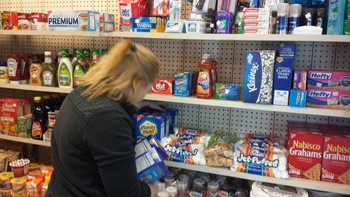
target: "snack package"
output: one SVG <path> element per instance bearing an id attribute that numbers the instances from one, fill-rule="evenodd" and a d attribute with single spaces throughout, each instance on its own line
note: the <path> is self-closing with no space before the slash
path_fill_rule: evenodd
<path id="1" fill-rule="evenodd" d="M 216 142 L 209 147 L 205 149 L 204 150 L 203 152 L 206 158 L 207 164 L 208 166 L 217 167 L 226 167 L 228 168 L 232 166 L 233 162 L 233 153 L 232 148 L 227 142 L 221 141 L 220 142 Z"/>
<path id="2" fill-rule="evenodd" d="M 241 88 L 239 84 L 228 84 L 216 83 L 215 86 L 215 98 L 219 100 L 238 100 L 240 97 L 240 90 Z"/>
<path id="3" fill-rule="evenodd" d="M 173 93 L 173 79 L 171 78 L 158 78 L 154 83 L 152 89 L 151 88 L 151 93 L 161 94 L 165 94 L 172 95 Z"/>
<path id="4" fill-rule="evenodd" d="M 124 0 L 120 0 L 119 3 L 120 21 L 120 25 L 119 30 L 122 32 L 131 32 L 132 28 L 132 19 L 134 18 L 148 16 L 150 15 L 150 2 L 147 0 L 138 0 L 134 1 Z"/>
<path id="5" fill-rule="evenodd" d="M 277 139 L 272 139 L 272 137 L 263 135 L 255 134 L 247 134 L 244 138 L 235 144 L 234 163 L 231 168 L 232 171 L 242 172 L 247 173 L 270 177 L 283 178 L 289 178 L 287 167 L 287 160 L 286 151 L 285 147 L 281 146 Z"/>

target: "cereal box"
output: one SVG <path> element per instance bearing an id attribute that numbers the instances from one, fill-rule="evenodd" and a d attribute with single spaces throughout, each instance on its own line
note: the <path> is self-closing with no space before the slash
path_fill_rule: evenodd
<path id="1" fill-rule="evenodd" d="M 350 90 L 350 72 L 348 71 L 338 71 L 318 70 L 310 70 L 308 73 L 308 88 L 320 88 L 340 90 Z"/>
<path id="2" fill-rule="evenodd" d="M 173 79 L 169 78 L 158 78 L 154 83 L 152 89 L 151 88 L 151 93 L 163 94 L 167 94 L 172 95 L 173 93 Z"/>
<path id="3" fill-rule="evenodd" d="M 307 106 L 310 107 L 322 108 L 341 109 L 350 109 L 350 90 L 342 90 L 322 89 L 310 89 L 308 90 L 307 99 Z"/>
<path id="4" fill-rule="evenodd" d="M 0 131 L 4 133 L 5 134 L 16 136 L 17 135 L 16 130 L 16 121 L 17 117 L 23 116 L 24 112 L 23 111 L 23 102 L 22 102 L 18 100 L 5 99 L 3 102 L 1 111 L 0 112 Z"/>
<path id="5" fill-rule="evenodd" d="M 49 13 L 48 20 L 49 30 L 54 31 L 65 31 L 69 30 L 74 31 L 95 31 L 100 32 L 99 17 L 95 16 L 100 14 L 97 12 L 90 11 L 86 10 L 73 10 L 71 11 L 53 11 Z"/>
<path id="6" fill-rule="evenodd" d="M 288 171 L 290 176 L 295 177 L 302 178 L 319 181 L 321 177 L 321 169 L 323 149 L 323 145 L 324 139 L 323 135 L 317 132 L 308 132 L 300 130 L 294 129 L 288 132 L 288 152 L 289 150 L 288 159 Z"/>
<path id="7" fill-rule="evenodd" d="M 244 85 L 243 102 L 251 103 L 266 104 L 272 104 L 272 96 L 273 80 L 275 56 L 275 51 L 261 51 L 259 52 L 246 52 L 246 59 L 244 77 Z"/>
<path id="8" fill-rule="evenodd" d="M 335 183 L 350 184 L 350 136 L 342 135 L 327 135 L 324 139 L 324 150 L 323 154 L 322 173 L 322 181 L 337 182 Z"/>

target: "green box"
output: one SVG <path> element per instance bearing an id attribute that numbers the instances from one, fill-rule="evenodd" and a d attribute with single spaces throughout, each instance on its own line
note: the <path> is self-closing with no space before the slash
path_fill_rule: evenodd
<path id="1" fill-rule="evenodd" d="M 31 128 L 32 124 L 31 117 L 29 116 L 21 116 L 23 117 L 18 117 L 16 122 L 17 124 L 17 135 L 18 137 L 29 138 L 31 137 Z"/>

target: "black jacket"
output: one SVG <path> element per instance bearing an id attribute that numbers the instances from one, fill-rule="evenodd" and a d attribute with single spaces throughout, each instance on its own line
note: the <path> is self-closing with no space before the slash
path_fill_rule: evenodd
<path id="1" fill-rule="evenodd" d="M 135 111 L 133 107 L 125 103 L 120 104 L 105 96 L 102 96 L 96 99 L 89 100 L 81 95 L 84 88 L 80 87 L 67 96 L 62 106 L 53 131 L 51 146 L 52 158 L 54 169 L 47 196 L 52 197 L 86 196 L 101 197 L 99 196 L 128 197 L 149 197 L 151 193 L 149 186 L 145 183 L 138 180 L 136 170 L 134 146 L 135 141 L 134 136 L 133 124 L 129 116 Z"/>

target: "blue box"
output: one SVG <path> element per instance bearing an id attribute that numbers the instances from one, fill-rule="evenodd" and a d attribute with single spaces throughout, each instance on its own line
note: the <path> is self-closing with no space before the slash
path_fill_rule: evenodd
<path id="1" fill-rule="evenodd" d="M 149 114 L 138 114 L 136 118 L 136 136 L 137 140 L 139 140 L 149 136 L 149 135 L 153 135 L 156 139 L 160 140 L 164 137 L 166 128 L 166 120 L 167 119 L 162 116 Z"/>
<path id="2" fill-rule="evenodd" d="M 292 82 L 294 62 L 295 53 L 296 49 L 296 45 L 293 43 L 287 43 L 285 44 L 281 44 L 276 59 L 274 71 L 274 85 L 273 104 L 275 105 L 279 105 L 288 106 L 289 96 L 289 90 L 290 90 L 292 86 Z"/>
<path id="3" fill-rule="evenodd" d="M 193 74 L 190 72 L 185 72 L 181 73 L 176 73 L 174 76 L 174 95 L 177 96 L 190 96 L 192 93 L 191 88 L 192 90 L 192 86 Z"/>
<path id="4" fill-rule="evenodd" d="M 241 88 L 239 84 L 228 84 L 216 83 L 215 86 L 215 98 L 219 100 L 236 100 L 240 99 L 240 90 Z"/>
<path id="5" fill-rule="evenodd" d="M 135 32 L 163 32 L 165 31 L 166 19 L 159 17 L 141 17 L 139 18 L 133 18 L 132 21 L 132 31 Z"/>
<path id="6" fill-rule="evenodd" d="M 168 155 L 164 148 L 162 147 L 160 142 L 152 136 L 151 135 L 146 138 L 145 138 L 141 141 L 135 146 L 135 158 L 139 157 L 153 148 L 157 151 L 158 155 L 160 156 L 162 160 L 164 160 L 168 158 Z"/>
<path id="7" fill-rule="evenodd" d="M 176 127 L 178 123 L 177 122 L 178 110 L 174 109 L 167 109 L 165 113 L 166 113 L 169 118 L 169 132 L 173 133 L 174 132 L 174 128 Z"/>
<path id="8" fill-rule="evenodd" d="M 109 14 L 103 13 L 103 21 L 99 21 L 103 23 L 103 32 L 114 32 L 115 30 L 115 18 L 114 14 Z"/>
<path id="9" fill-rule="evenodd" d="M 250 103 L 267 104 L 271 104 L 272 102 L 273 75 L 274 69 L 275 55 L 275 51 L 262 51 L 258 52 L 247 52 L 246 57 L 244 77 L 244 85 L 243 102 Z"/>
<path id="10" fill-rule="evenodd" d="M 290 90 L 290 95 L 289 106 L 294 107 L 306 107 L 307 93 L 307 91 L 299 90 Z"/>

